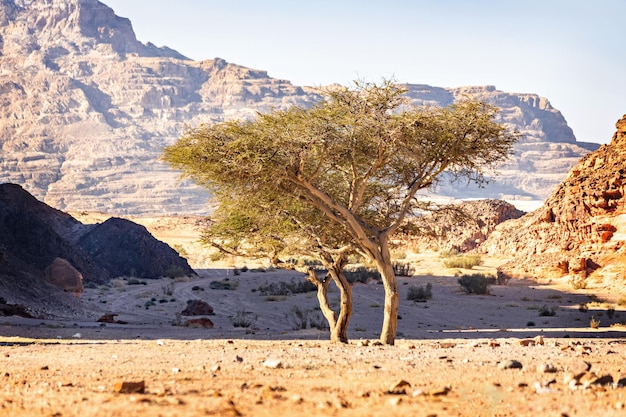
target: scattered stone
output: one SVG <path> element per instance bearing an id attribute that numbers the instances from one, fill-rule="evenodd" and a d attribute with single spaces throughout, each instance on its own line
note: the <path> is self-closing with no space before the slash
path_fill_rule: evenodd
<path id="1" fill-rule="evenodd" d="M 533 339 L 536 345 L 538 345 L 542 346 L 546 343 L 544 341 L 544 337 L 540 335 L 538 335 Z"/>
<path id="2" fill-rule="evenodd" d="M 522 339 L 524 340 L 520 340 L 519 343 L 522 346 L 526 346 L 524 347 L 531 346 L 535 346 L 536 343 L 535 342 L 533 339 Z"/>
<path id="3" fill-rule="evenodd" d="M 283 367 L 283 366 L 282 362 L 278 359 L 267 359 L 263 362 L 263 366 L 270 369 L 278 369 Z"/>
<path id="4" fill-rule="evenodd" d="M 109 313 L 111 314 L 106 314 L 100 317 L 97 321 L 97 322 L 115 324 L 129 324 L 125 321 L 115 320 L 115 317 L 119 315 L 117 314 Z"/>
<path id="5" fill-rule="evenodd" d="M 523 367 L 522 363 L 516 360 L 508 360 L 501 362 L 498 364 L 498 368 L 501 369 L 522 369 Z"/>
<path id="6" fill-rule="evenodd" d="M 623 377 L 618 380 L 616 384 L 619 387 L 626 387 L 626 377 Z"/>
<path id="7" fill-rule="evenodd" d="M 387 394 L 394 395 L 406 395 L 407 393 L 406 389 L 411 387 L 411 384 L 405 380 L 400 380 L 400 381 L 391 387 L 387 392 Z"/>
<path id="8" fill-rule="evenodd" d="M 72 338 L 81 338 L 82 336 L 82 334 L 80 333 L 74 333 L 76 334 L 72 335 Z"/>
<path id="9" fill-rule="evenodd" d="M 126 381 L 117 381 L 114 386 L 114 391 L 118 393 L 126 394 L 135 393 L 145 393 L 145 381 L 132 382 Z"/>
<path id="10" fill-rule="evenodd" d="M 557 368 L 552 364 L 548 363 L 543 364 L 537 365 L 537 372 L 542 373 L 555 373 L 557 372 Z"/>
<path id="11" fill-rule="evenodd" d="M 370 344 L 369 340 L 359 340 L 357 343 L 358 346 L 362 347 L 366 347 L 370 345 Z"/>
<path id="12" fill-rule="evenodd" d="M 494 340 L 490 340 L 488 346 L 492 348 L 500 347 L 501 346 L 498 342 Z"/>

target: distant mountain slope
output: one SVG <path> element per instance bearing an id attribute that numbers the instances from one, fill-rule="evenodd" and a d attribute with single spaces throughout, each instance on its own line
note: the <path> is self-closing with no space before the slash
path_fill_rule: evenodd
<path id="1" fill-rule="evenodd" d="M 158 161 L 162 148 L 176 140 L 188 125 L 253 116 L 257 112 L 296 105 L 309 106 L 320 98 L 312 88 L 294 86 L 289 81 L 270 78 L 266 72 L 243 67 L 220 60 L 193 61 L 172 50 L 138 42 L 129 20 L 116 16 L 111 8 L 95 0 L 0 0 L 0 182 L 16 182 L 52 206 L 66 210 L 94 210 L 122 214 L 170 213 L 196 213 L 206 211 L 207 192 L 187 183 L 179 183 L 177 175 Z M 480 190 L 469 189 L 463 184 L 442 187 L 438 192 L 456 197 L 525 198 L 545 198 L 567 172 L 593 145 L 578 143 L 563 117 L 546 99 L 533 94 L 506 93 L 491 87 L 442 88 L 409 84 L 409 97 L 415 104 L 446 105 L 466 96 L 481 98 L 502 107 L 501 120 L 524 134 L 525 138 L 517 147 L 517 154 L 505 166 L 494 184 Z"/>

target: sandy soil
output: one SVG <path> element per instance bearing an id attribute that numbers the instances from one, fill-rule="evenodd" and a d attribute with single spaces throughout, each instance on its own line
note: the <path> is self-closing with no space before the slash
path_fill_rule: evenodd
<path id="1" fill-rule="evenodd" d="M 490 296 L 467 295 L 460 289 L 453 271 L 445 270 L 436 255 L 428 254 L 412 256 L 417 276 L 400 278 L 401 304 L 396 346 L 376 346 L 382 320 L 383 288 L 377 282 L 354 285 L 354 313 L 349 329 L 350 345 L 331 345 L 326 331 L 313 328 L 294 330 L 294 307 L 315 317 L 317 301 L 313 293 L 268 297 L 258 291 L 264 283 L 302 281 L 298 272 L 250 270 L 237 275 L 226 264 L 198 270 L 200 276 L 187 280 L 140 280 L 129 286 L 129 280 L 114 280 L 111 285 L 86 289 L 81 299 L 100 315 L 110 313 L 125 324 L 96 322 L 93 318 L 67 321 L 0 317 L 0 416 L 300 416 L 626 416 L 626 327 L 626 308 L 618 304 L 619 295 L 602 293 L 598 287 L 575 291 L 565 282 L 512 281 L 506 286 L 492 286 Z M 190 317 L 179 315 L 189 300 L 204 300 L 214 308 L 213 329 L 184 327 Z M 424 304 L 406 300 L 410 286 L 423 286 L 431 282 L 433 298 Z M 257 317 L 247 328 L 232 325 L 243 317 Z M 189 245 L 193 232 L 186 238 L 172 234 L 180 246 Z M 229 283 L 234 289 L 211 289 L 213 282 Z M 600 323 L 597 329 L 590 326 L 592 319 Z M 492 270 L 493 264 L 487 263 L 481 270 Z"/>

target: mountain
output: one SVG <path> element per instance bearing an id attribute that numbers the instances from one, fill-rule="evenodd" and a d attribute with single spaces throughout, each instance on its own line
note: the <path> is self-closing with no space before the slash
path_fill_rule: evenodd
<path id="1" fill-rule="evenodd" d="M 609 289 L 619 284 L 623 289 L 626 260 L 626 164 L 626 115 L 615 124 L 617 129 L 610 143 L 589 154 L 571 169 L 567 177 L 552 193 L 541 208 L 519 219 L 506 222 L 499 226 L 481 247 L 483 251 L 491 255 L 505 256 L 513 259 L 500 268 L 502 273 L 515 277 L 567 277 L 577 286 L 586 286 L 589 275 L 594 274 L 593 283 L 605 283 L 602 288 Z"/>
<path id="2" fill-rule="evenodd" d="M 0 185 L 0 297 L 3 301 L 24 306 L 36 314 L 53 311 L 57 298 L 60 303 L 73 304 L 59 294 L 59 288 L 52 288 L 46 280 L 47 270 L 60 259 L 82 277 L 78 294 L 82 292 L 82 278 L 87 283 L 106 283 L 112 278 L 123 276 L 134 276 L 148 278 L 158 278 L 177 273 L 173 276 L 196 275 L 185 259 L 181 258 L 172 248 L 154 238 L 144 227 L 127 220 L 112 218 L 100 224 L 92 225 L 83 224 L 71 216 L 39 201 L 19 185 L 6 183 Z M 56 282 L 63 281 L 58 277 L 52 277 Z"/>
<path id="3" fill-rule="evenodd" d="M 220 60 L 193 61 L 170 49 L 137 41 L 130 20 L 116 16 L 112 9 L 96 0 L 0 0 L 0 181 L 20 184 L 35 196 L 54 207 L 68 211 L 95 210 L 116 214 L 203 213 L 207 211 L 207 192 L 188 182 L 180 182 L 177 174 L 158 160 L 163 147 L 174 142 L 188 126 L 238 118 L 248 118 L 259 112 L 298 106 L 309 106 L 320 99 L 315 88 L 294 86 L 289 81 L 272 78 L 264 71 L 247 68 Z M 484 189 L 469 188 L 464 184 L 443 185 L 437 193 L 459 197 L 544 199 L 563 178 L 570 167 L 597 145 L 577 142 L 561 113 L 552 107 L 547 99 L 531 94 L 505 93 L 492 86 L 447 88 L 408 84 L 408 95 L 413 103 L 421 105 L 446 105 L 465 97 L 477 97 L 502 108 L 499 120 L 525 135 L 516 148 L 516 155 L 505 164 L 493 184 Z"/>

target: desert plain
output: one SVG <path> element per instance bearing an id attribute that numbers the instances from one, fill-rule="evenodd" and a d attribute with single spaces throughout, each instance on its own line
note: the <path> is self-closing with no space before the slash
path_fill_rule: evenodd
<path id="1" fill-rule="evenodd" d="M 242 260 L 210 261 L 197 244 L 198 228 L 189 223 L 150 219 L 143 222 L 154 235 L 185 252 L 199 276 L 179 279 L 116 279 L 109 284 L 87 286 L 81 298 L 87 314 L 61 319 L 0 318 L 0 416 L 330 416 L 626 416 L 626 307 L 622 294 L 590 283 L 585 289 L 573 289 L 566 279 L 546 280 L 510 280 L 507 285 L 492 285 L 488 295 L 467 295 L 458 284 L 458 271 L 445 268 L 437 252 L 411 253 L 406 259 L 416 268 L 412 277 L 398 277 L 401 298 L 396 345 L 382 346 L 377 343 L 383 316 L 383 286 L 374 281 L 353 284 L 354 310 L 348 332 L 349 344 L 330 344 L 327 331 L 311 325 L 318 322 L 315 292 L 275 296 L 264 294 L 260 289 L 274 282 L 296 283 L 305 280 L 299 272 L 277 270 Z M 190 300 L 202 300 L 214 308 L 214 314 L 203 316 L 212 322 L 213 328 L 185 326 L 192 317 L 180 315 Z M 423 303 L 407 300 L 410 287 L 432 285 L 432 298 Z M 501 259 L 487 259 L 472 272 L 493 272 Z M 303 329 L 301 314 L 315 318 Z M 97 320 L 108 314 L 113 319 L 103 323 Z M 338 298 L 338 292 L 331 292 L 331 301 Z"/>

